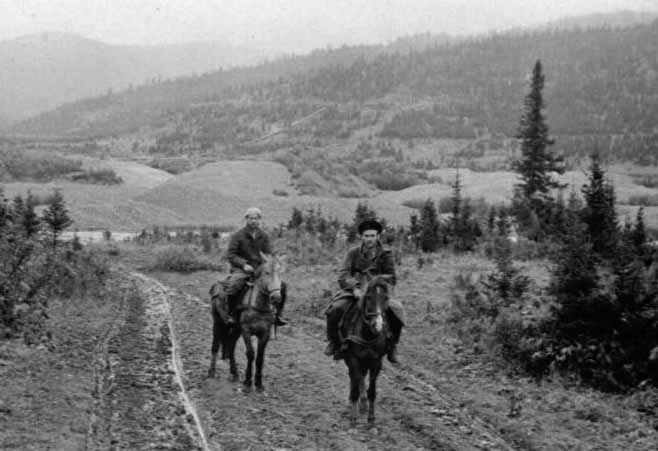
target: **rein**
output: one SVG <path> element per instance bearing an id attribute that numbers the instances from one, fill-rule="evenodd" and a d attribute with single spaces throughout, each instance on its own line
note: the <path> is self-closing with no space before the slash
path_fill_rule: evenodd
<path id="1" fill-rule="evenodd" d="M 249 298 L 246 307 L 251 309 L 260 313 L 272 313 L 269 303 L 267 309 L 257 308 L 254 304 L 254 294 L 256 290 L 254 285 L 258 285 L 258 296 L 267 296 L 269 301 L 273 294 L 281 291 L 280 288 L 271 290 L 267 289 L 260 284 L 252 284 L 250 291 Z"/>
<path id="2" fill-rule="evenodd" d="M 377 333 L 374 338 L 368 340 L 354 333 L 350 334 L 345 337 L 342 332 L 345 317 L 344 315 L 339 324 L 339 337 L 341 341 L 349 341 L 364 346 L 371 346 L 377 344 L 381 338 L 382 332 Z M 364 325 L 370 326 L 367 320 L 382 313 L 372 312 L 366 312 L 364 303 L 365 295 L 359 299 L 357 304 L 358 314 L 358 319 L 361 324 Z"/>

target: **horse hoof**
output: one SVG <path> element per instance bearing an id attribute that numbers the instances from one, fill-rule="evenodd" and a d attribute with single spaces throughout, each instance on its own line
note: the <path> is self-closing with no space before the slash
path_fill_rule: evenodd
<path id="1" fill-rule="evenodd" d="M 373 426 L 375 422 L 375 417 L 373 416 L 368 416 L 367 421 L 370 426 Z"/>
<path id="2" fill-rule="evenodd" d="M 256 384 L 255 388 L 256 392 L 261 393 L 265 391 L 264 386 L 261 384 Z"/>
<path id="3" fill-rule="evenodd" d="M 229 380 L 232 382 L 237 382 L 239 381 L 239 377 L 237 373 L 232 373 L 231 375 L 230 373 Z"/>
<path id="4" fill-rule="evenodd" d="M 215 370 L 213 369 L 209 369 L 207 374 L 207 378 L 214 378 L 215 376 Z"/>

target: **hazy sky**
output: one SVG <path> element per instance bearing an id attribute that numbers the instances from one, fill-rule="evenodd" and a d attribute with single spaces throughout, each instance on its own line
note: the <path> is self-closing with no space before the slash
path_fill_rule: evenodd
<path id="1" fill-rule="evenodd" d="M 207 40 L 221 40 L 240 45 L 261 46 L 298 51 L 329 45 L 386 42 L 402 35 L 424 32 L 462 34 L 536 24 L 566 16 L 627 9 L 658 11 L 658 0 L 0 0 L 0 40 L 43 31 L 66 31 L 110 43 L 133 44 L 152 44 Z"/>

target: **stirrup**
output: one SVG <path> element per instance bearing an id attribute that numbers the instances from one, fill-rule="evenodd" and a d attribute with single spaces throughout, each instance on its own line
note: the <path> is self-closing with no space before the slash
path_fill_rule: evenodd
<path id="1" fill-rule="evenodd" d="M 277 315 L 275 318 L 275 325 L 278 326 L 285 326 L 289 324 L 289 321 L 288 321 Z"/>

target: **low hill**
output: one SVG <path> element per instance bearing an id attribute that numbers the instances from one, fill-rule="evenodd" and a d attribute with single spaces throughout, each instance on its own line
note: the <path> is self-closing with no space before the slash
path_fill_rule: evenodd
<path id="1" fill-rule="evenodd" d="M 376 197 L 365 199 L 342 199 L 331 197 L 300 195 L 292 184 L 289 173 L 283 165 L 274 162 L 258 161 L 222 161 L 206 165 L 199 169 L 182 175 L 135 197 L 136 201 L 147 203 L 173 212 L 177 215 L 186 219 L 187 223 L 206 224 L 240 225 L 245 209 L 251 206 L 260 206 L 266 214 L 266 221 L 270 226 L 288 222 L 293 207 L 320 209 L 326 217 L 335 217 L 344 222 L 350 221 L 353 216 L 357 203 L 365 200 L 392 223 L 397 224 L 406 223 L 412 210 L 400 204 L 390 204 L 386 200 Z"/>
<path id="2" fill-rule="evenodd" d="M 267 55 L 255 49 L 239 48 L 217 42 L 204 42 L 174 45 L 150 46 L 129 46 L 111 45 L 72 34 L 51 32 L 24 36 L 16 39 L 0 42 L 0 97 L 3 101 L 0 107 L 0 117 L 7 121 L 21 119 L 56 107 L 63 103 L 100 95 L 112 90 L 122 90 L 131 86 L 179 76 L 206 72 L 228 67 L 256 63 Z"/>

